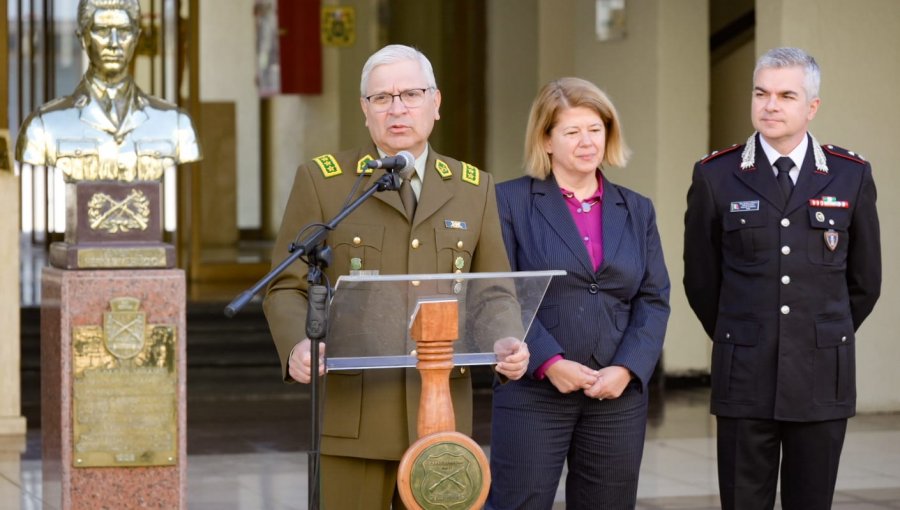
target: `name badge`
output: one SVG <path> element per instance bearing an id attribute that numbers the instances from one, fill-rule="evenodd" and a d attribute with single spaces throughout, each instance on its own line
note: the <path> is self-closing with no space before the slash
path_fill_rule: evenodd
<path id="1" fill-rule="evenodd" d="M 738 212 L 759 211 L 759 200 L 755 200 L 751 201 L 743 201 L 731 202 L 730 207 L 730 212 Z"/>

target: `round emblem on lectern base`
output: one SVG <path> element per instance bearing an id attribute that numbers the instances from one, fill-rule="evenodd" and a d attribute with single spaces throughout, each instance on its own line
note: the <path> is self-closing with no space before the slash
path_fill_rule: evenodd
<path id="1" fill-rule="evenodd" d="M 460 510 L 483 507 L 490 484 L 490 474 L 487 459 L 480 446 L 467 436 L 457 432 L 440 432 L 421 438 L 408 449 L 401 462 L 398 477 L 401 498 L 406 506 L 411 509 L 434 510 Z"/>

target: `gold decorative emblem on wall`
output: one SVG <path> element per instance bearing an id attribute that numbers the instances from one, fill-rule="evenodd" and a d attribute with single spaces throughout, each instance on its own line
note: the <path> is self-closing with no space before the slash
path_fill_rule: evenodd
<path id="1" fill-rule="evenodd" d="M 356 26 L 355 23 L 355 11 L 353 7 L 323 6 L 321 11 L 322 15 L 321 21 L 322 39 L 323 46 L 346 47 L 353 45 L 355 41 Z"/>
<path id="2" fill-rule="evenodd" d="M 97 193 L 92 196 L 88 204 L 88 220 L 91 229 L 105 231 L 111 234 L 139 229 L 146 230 L 149 224 L 150 208 L 149 200 L 143 192 L 134 188 L 123 200 L 119 201 L 104 193 Z"/>

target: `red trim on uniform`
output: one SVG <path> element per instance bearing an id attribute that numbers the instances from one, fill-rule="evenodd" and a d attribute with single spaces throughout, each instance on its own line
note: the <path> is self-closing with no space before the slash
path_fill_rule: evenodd
<path id="1" fill-rule="evenodd" d="M 825 151 L 835 156 L 843 158 L 861 164 L 866 164 L 865 160 L 855 157 L 843 152 L 839 152 L 834 149 L 841 149 L 842 151 L 846 151 L 846 149 L 841 148 L 833 144 L 831 150 L 827 145 L 823 145 L 822 148 Z"/>
<path id="2" fill-rule="evenodd" d="M 722 155 L 733 151 L 739 149 L 743 148 L 743 145 L 737 145 L 724 149 L 720 150 L 708 156 L 700 161 L 700 164 L 705 164 L 705 163 Z"/>

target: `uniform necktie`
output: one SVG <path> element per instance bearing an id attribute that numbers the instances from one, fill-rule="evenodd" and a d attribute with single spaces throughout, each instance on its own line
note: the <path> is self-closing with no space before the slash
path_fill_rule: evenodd
<path id="1" fill-rule="evenodd" d="M 415 172 L 414 166 L 398 171 L 403 180 L 399 192 L 400 197 L 406 213 L 409 219 L 413 218 L 417 202 L 416 196 L 411 184 L 411 180 Z"/>
<path id="2" fill-rule="evenodd" d="M 788 157 L 779 157 L 774 164 L 778 172 L 777 180 L 781 189 L 783 195 L 786 201 L 788 200 L 792 192 L 794 184 L 789 174 L 790 169 L 793 168 L 794 164 L 792 160 Z"/>

